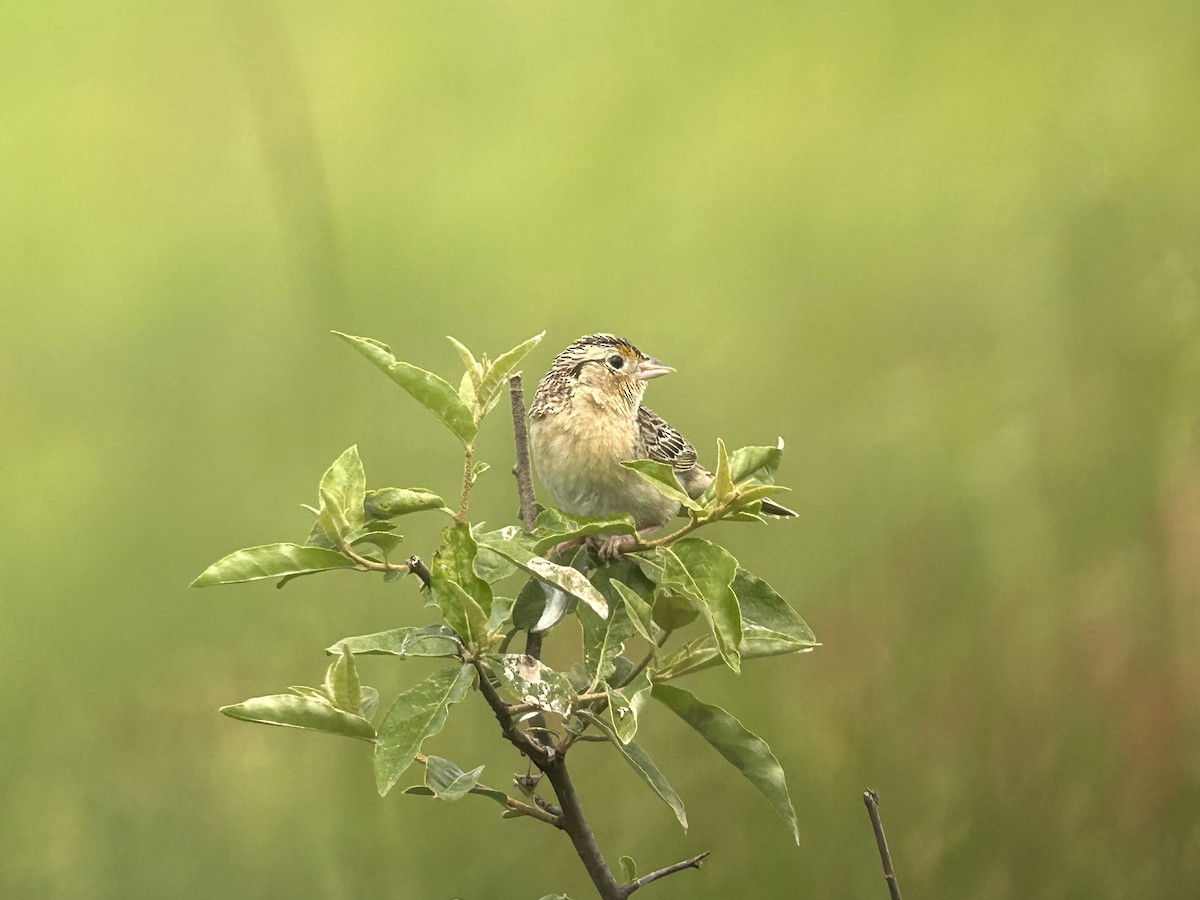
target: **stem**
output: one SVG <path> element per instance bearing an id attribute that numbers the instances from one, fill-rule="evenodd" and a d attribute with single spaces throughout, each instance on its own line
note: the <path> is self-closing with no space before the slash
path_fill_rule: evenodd
<path id="1" fill-rule="evenodd" d="M 705 858 L 709 855 L 709 850 L 698 856 L 676 863 L 635 879 L 624 886 L 624 896 L 627 896 L 645 885 L 679 871 L 691 868 L 700 869 Z"/>
<path id="2" fill-rule="evenodd" d="M 519 373 L 509 377 L 510 396 L 514 428 L 516 462 L 512 471 L 517 480 L 521 517 L 526 533 L 533 530 L 536 513 L 536 501 L 532 483 L 528 443 L 527 416 L 522 383 L 522 377 Z"/>
<path id="3" fill-rule="evenodd" d="M 474 455 L 474 442 L 465 444 L 463 478 L 458 511 L 455 517 L 455 522 L 459 524 L 468 524 L 468 509 L 470 492 L 475 480 L 473 471 Z"/>
<path id="4" fill-rule="evenodd" d="M 561 828 L 557 817 L 550 812 L 523 802 L 506 794 L 505 804 L 508 809 L 521 815 L 530 817 Z M 481 782 L 479 782 L 467 792 L 489 797 L 495 793 L 503 793 L 489 787 Z M 428 758 L 425 754 L 417 753 L 415 758 L 422 766 L 427 764 Z"/>
<path id="5" fill-rule="evenodd" d="M 605 861 L 594 836 L 584 818 L 583 811 L 566 767 L 565 760 L 559 758 L 543 770 L 554 789 L 562 810 L 560 826 L 568 835 L 596 888 L 603 900 L 624 900 L 628 892 L 616 879 Z"/>
<path id="6" fill-rule="evenodd" d="M 348 544 L 343 543 L 339 550 L 354 561 L 358 569 L 362 571 L 393 572 L 404 574 L 416 574 L 427 588 L 430 583 L 431 574 L 428 569 L 418 556 L 412 556 L 403 564 L 398 565 L 385 562 L 379 562 L 359 554 Z"/>
<path id="7" fill-rule="evenodd" d="M 878 809 L 878 795 L 873 791 L 869 789 L 863 795 L 864 802 L 868 812 L 874 832 L 880 855 L 884 876 L 888 886 L 891 900 L 902 900 L 898 883 L 893 868 L 891 859 Z"/>

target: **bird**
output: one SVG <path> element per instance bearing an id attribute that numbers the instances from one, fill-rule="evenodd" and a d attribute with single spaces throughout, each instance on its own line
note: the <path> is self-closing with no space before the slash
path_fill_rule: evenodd
<path id="1" fill-rule="evenodd" d="M 556 507 L 567 514 L 593 517 L 629 513 L 641 535 L 663 526 L 680 512 L 680 503 L 660 492 L 621 462 L 649 459 L 670 465 L 681 488 L 690 496 L 697 499 L 713 481 L 715 475 L 699 464 L 696 449 L 673 427 L 641 402 L 649 381 L 676 371 L 672 366 L 642 352 L 627 339 L 603 332 L 580 337 L 557 355 L 537 388 L 529 412 L 530 453 L 540 479 Z M 618 535 L 596 546 L 603 560 L 613 560 L 636 541 L 631 535 Z M 792 511 L 767 499 L 762 502 L 762 512 L 777 516 L 795 516 Z"/>

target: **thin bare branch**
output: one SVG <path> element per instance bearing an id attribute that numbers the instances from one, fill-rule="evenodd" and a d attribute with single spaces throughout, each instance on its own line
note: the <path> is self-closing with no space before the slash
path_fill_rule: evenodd
<path id="1" fill-rule="evenodd" d="M 532 531 L 536 512 L 536 501 L 532 481 L 528 443 L 527 416 L 521 376 L 519 372 L 509 377 L 510 396 L 513 420 L 516 457 L 513 473 L 517 479 L 521 518 L 526 532 Z"/>
<path id="2" fill-rule="evenodd" d="M 669 875 L 691 868 L 700 869 L 705 858 L 709 855 L 709 850 L 692 858 L 668 866 L 640 877 L 623 886 L 625 897 L 644 886 Z"/>
<path id="3" fill-rule="evenodd" d="M 891 900 L 902 900 L 900 891 L 893 867 L 878 808 L 878 796 L 872 789 L 864 792 L 863 799 L 871 821 L 879 851 L 885 879 L 887 883 Z"/>

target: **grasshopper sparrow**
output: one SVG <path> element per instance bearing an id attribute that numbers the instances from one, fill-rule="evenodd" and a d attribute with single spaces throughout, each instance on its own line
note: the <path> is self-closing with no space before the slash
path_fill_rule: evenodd
<path id="1" fill-rule="evenodd" d="M 696 449 L 671 426 L 641 402 L 649 380 L 675 371 L 672 367 L 639 351 L 630 341 L 610 334 L 591 334 L 578 339 L 559 354 L 539 384 L 530 411 L 530 440 L 533 459 L 541 480 L 557 508 L 572 515 L 593 516 L 630 513 L 640 532 L 659 528 L 680 512 L 680 504 L 662 495 L 636 473 L 620 465 L 622 461 L 650 459 L 671 465 L 681 487 L 693 498 L 701 495 L 713 480 L 713 474 L 697 463 Z M 610 539 L 599 546 L 603 558 L 614 559 L 632 539 L 626 535 Z M 789 517 L 795 513 L 769 500 L 763 500 L 763 513 Z"/>

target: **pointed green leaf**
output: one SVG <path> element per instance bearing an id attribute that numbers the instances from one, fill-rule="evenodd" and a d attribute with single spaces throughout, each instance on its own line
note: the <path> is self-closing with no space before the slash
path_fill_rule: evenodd
<path id="1" fill-rule="evenodd" d="M 328 701 L 311 696 L 298 696 L 294 694 L 281 694 L 254 698 L 238 704 L 222 707 L 219 711 L 232 718 L 272 725 L 301 728 L 371 741 L 377 736 L 370 722 L 360 716 L 335 708 Z"/>
<path id="2" fill-rule="evenodd" d="M 734 483 L 731 476 L 728 456 L 724 442 L 718 437 L 717 466 L 713 484 L 715 495 L 718 500 L 726 498 L 733 490 Z"/>
<path id="3" fill-rule="evenodd" d="M 305 574 L 334 569 L 356 567 L 354 561 L 333 550 L 316 547 L 305 547 L 291 543 L 276 543 L 235 551 L 211 565 L 192 582 L 191 586 L 199 587 Z"/>
<path id="4" fill-rule="evenodd" d="M 447 336 L 447 338 L 455 348 L 463 362 L 466 375 L 474 388 L 478 387 L 481 382 L 483 373 L 483 367 L 475 358 L 473 354 L 467 347 L 452 336 Z"/>
<path id="5" fill-rule="evenodd" d="M 341 644 L 340 653 L 328 668 L 325 681 L 325 691 L 334 707 L 357 715 L 361 714 L 361 684 L 356 669 L 352 653 L 347 645 Z"/>
<path id="6" fill-rule="evenodd" d="M 290 686 L 288 689 L 303 697 L 307 697 L 319 700 L 328 703 L 329 699 L 328 695 L 323 689 L 306 686 Z"/>
<path id="7" fill-rule="evenodd" d="M 356 536 L 352 533 L 349 537 L 349 543 L 353 546 L 359 546 L 363 544 L 370 544 L 376 546 L 385 553 L 390 553 L 403 542 L 403 536 L 383 531 L 369 531 Z"/>
<path id="8" fill-rule="evenodd" d="M 344 451 L 327 470 L 322 477 L 319 488 L 323 509 L 329 507 L 340 527 L 338 533 L 343 536 L 361 527 L 365 520 L 364 506 L 366 486 L 364 469 L 356 444 Z"/>
<path id="9" fill-rule="evenodd" d="M 806 646 L 816 646 L 817 642 L 814 634 L 802 618 L 768 583 L 739 566 L 732 584 L 732 589 L 738 598 L 744 621 L 764 631 L 780 634 Z"/>
<path id="10" fill-rule="evenodd" d="M 698 512 L 703 508 L 685 492 L 680 485 L 671 466 L 654 460 L 642 459 L 644 460 L 623 461 L 621 465 L 635 472 L 664 496 L 680 503 L 683 507 Z"/>
<path id="11" fill-rule="evenodd" d="M 591 717 L 590 721 L 605 735 L 639 776 L 672 810 L 685 832 L 688 827 L 685 809 L 682 801 L 653 761 L 635 741 L 623 744 L 606 721 L 597 717 Z"/>
<path id="12" fill-rule="evenodd" d="M 538 344 L 545 335 L 544 331 L 501 355 L 490 365 L 477 391 L 478 400 L 484 415 L 498 402 L 503 387 L 509 377 L 516 369 L 529 352 Z"/>
<path id="13" fill-rule="evenodd" d="M 729 455 L 729 474 L 733 485 L 741 485 L 750 482 L 769 484 L 774 483 L 774 476 L 780 464 L 782 453 L 782 440 L 778 447 L 750 446 L 740 448 Z M 715 480 L 701 496 L 700 502 L 706 504 L 712 500 L 716 492 Z"/>
<path id="14" fill-rule="evenodd" d="M 637 878 L 637 869 L 635 861 L 631 856 L 620 856 L 619 863 L 623 878 L 626 883 L 633 881 Z"/>
<path id="15" fill-rule="evenodd" d="M 503 792 L 495 789 L 483 787 L 477 784 L 466 793 L 488 798 L 493 800 L 506 809 L 508 804 L 508 796 Z M 424 785 L 407 787 L 402 793 L 409 795 L 436 797 L 435 791 Z"/>
<path id="16" fill-rule="evenodd" d="M 570 715 L 577 698 L 574 690 L 566 676 L 552 669 L 534 657 L 523 654 L 505 654 L 486 657 L 486 663 L 498 679 L 504 691 L 518 703 L 529 703 L 546 712 L 551 712 L 565 717 Z"/>
<path id="17" fill-rule="evenodd" d="M 443 530 L 441 547 L 434 556 L 431 571 L 457 583 L 475 600 L 485 613 L 490 612 L 492 597 L 491 586 L 476 574 L 474 567 L 478 546 L 466 524 L 456 524 Z"/>
<path id="18" fill-rule="evenodd" d="M 436 756 L 429 756 L 426 761 L 425 778 L 425 786 L 429 788 L 438 799 L 450 801 L 457 800 L 469 792 L 475 787 L 484 768 L 483 764 L 470 771 L 465 771 L 448 759 Z"/>
<path id="19" fill-rule="evenodd" d="M 404 658 L 409 656 L 455 658 L 461 653 L 462 645 L 451 630 L 441 625 L 432 625 L 417 627 L 403 627 L 372 634 L 344 638 L 326 650 L 327 653 L 339 653 L 342 644 L 355 654 L 395 655 Z"/>
<path id="20" fill-rule="evenodd" d="M 637 714 L 632 704 L 622 691 L 610 687 L 607 691 L 608 705 L 607 713 L 613 732 L 622 744 L 628 744 L 636 734 L 637 726 Z"/>
<path id="21" fill-rule="evenodd" d="M 373 720 L 378 708 L 379 700 L 379 694 L 378 690 L 371 686 L 361 685 L 361 708 L 360 715 L 369 721 Z"/>
<path id="22" fill-rule="evenodd" d="M 795 841 L 799 845 L 799 831 L 796 816 L 787 790 L 784 772 L 766 742 L 748 730 L 735 718 L 722 708 L 702 702 L 688 691 L 670 685 L 655 684 L 651 692 L 653 697 L 663 703 L 696 730 L 758 789 L 788 826 Z"/>
<path id="23" fill-rule="evenodd" d="M 630 587 L 615 579 L 609 582 L 619 596 L 627 611 L 633 626 L 641 637 L 656 646 L 653 621 L 653 608 L 643 597 Z"/>
<path id="24" fill-rule="evenodd" d="M 604 598 L 582 573 L 571 567 L 556 564 L 545 558 L 535 554 L 517 541 L 497 539 L 489 535 L 480 535 L 481 544 L 505 557 L 527 572 L 587 604 L 601 617 L 608 616 L 608 607 Z"/>
<path id="25" fill-rule="evenodd" d="M 414 760 L 425 740 L 441 731 L 447 717 L 449 706 L 464 699 L 472 682 L 474 668 L 465 665 L 437 670 L 417 685 L 398 696 L 379 726 L 375 757 L 375 768 L 377 787 L 381 797 L 387 793 Z"/>
<path id="26" fill-rule="evenodd" d="M 737 560 L 724 549 L 701 538 L 686 538 L 676 542 L 669 548 L 661 548 L 659 553 L 665 565 L 661 585 L 684 594 L 694 601 L 698 601 L 700 610 L 707 620 L 722 658 L 735 673 L 740 669 L 739 645 L 742 639 L 742 623 L 737 597 L 731 587 L 737 568 Z"/>
<path id="27" fill-rule="evenodd" d="M 332 332 L 346 341 L 432 412 L 464 443 L 469 443 L 474 439 L 477 429 L 473 411 L 465 405 L 454 388 L 439 376 L 402 361 L 397 360 L 388 346 L 372 339 L 348 335 L 336 331 Z"/>
<path id="28" fill-rule="evenodd" d="M 462 586 L 438 573 L 435 568 L 431 580 L 431 595 L 447 623 L 467 646 L 473 648 L 483 648 L 487 647 L 488 623 L 488 616 L 474 598 L 464 590 Z"/>
<path id="29" fill-rule="evenodd" d="M 623 650 L 625 641 L 633 635 L 635 628 L 625 604 L 609 579 L 607 568 L 598 569 L 593 578 L 593 583 L 605 598 L 609 606 L 609 617 L 602 619 L 586 606 L 578 607 L 577 614 L 583 631 L 583 645 L 586 669 L 591 678 L 592 690 L 613 671 L 613 661 Z"/>
<path id="30" fill-rule="evenodd" d="M 445 504 L 442 498 L 433 492 L 419 488 L 383 488 L 369 491 L 365 494 L 364 511 L 367 519 L 387 519 L 420 511 L 445 508 Z"/>

